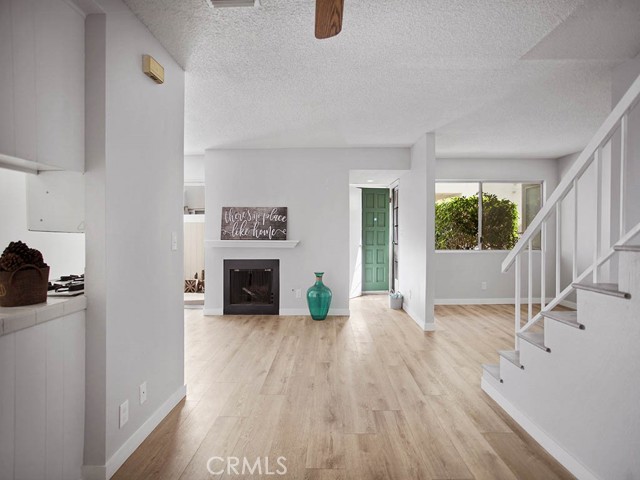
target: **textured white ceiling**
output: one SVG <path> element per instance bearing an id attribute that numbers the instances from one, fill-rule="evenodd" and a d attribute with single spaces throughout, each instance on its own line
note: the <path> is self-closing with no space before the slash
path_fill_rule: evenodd
<path id="1" fill-rule="evenodd" d="M 196 153 L 212 147 L 255 148 L 375 146 L 407 146 L 413 144 L 422 132 L 436 131 L 439 156 L 556 157 L 582 148 L 610 110 L 610 69 L 640 52 L 640 0 L 345 0 L 343 32 L 330 40 L 314 39 L 314 0 L 261 0 L 261 8 L 210 9 L 204 0 L 125 0 L 186 71 L 185 152 Z"/>

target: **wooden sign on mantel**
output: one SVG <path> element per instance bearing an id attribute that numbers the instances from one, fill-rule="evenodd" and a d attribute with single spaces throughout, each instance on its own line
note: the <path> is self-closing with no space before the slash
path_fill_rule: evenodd
<path id="1" fill-rule="evenodd" d="M 222 207 L 221 235 L 221 240 L 287 240 L 287 207 Z"/>

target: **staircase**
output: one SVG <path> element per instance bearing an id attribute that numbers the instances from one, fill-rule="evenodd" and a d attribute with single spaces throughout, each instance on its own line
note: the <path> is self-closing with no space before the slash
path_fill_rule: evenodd
<path id="1" fill-rule="evenodd" d="M 640 189 L 640 180 L 631 176 L 630 165 L 638 165 L 640 154 L 631 155 L 630 140 L 640 134 L 640 125 L 636 124 L 630 129 L 630 121 L 638 122 L 639 77 L 608 117 L 557 187 L 502 265 L 503 272 L 515 270 L 515 313 L 514 350 L 499 351 L 499 364 L 483 366 L 482 388 L 532 436 L 578 478 L 608 480 L 640 479 L 640 239 L 640 223 L 630 227 L 639 205 L 629 201 L 629 192 Z M 581 180 L 588 170 L 595 180 L 588 193 L 595 201 L 595 209 L 590 210 L 593 227 L 586 238 L 578 227 L 578 218 L 585 218 L 578 197 L 578 188 L 585 188 Z M 564 285 L 562 276 L 562 232 L 567 232 L 568 226 L 571 232 L 571 279 Z M 584 241 L 593 246 L 592 259 L 587 265 L 578 259 L 579 243 Z M 540 273 L 540 304 L 533 304 L 535 264 Z M 552 285 L 547 285 L 548 267 L 555 269 L 555 291 L 552 298 L 547 302 Z M 573 297 L 577 298 L 575 310 L 562 307 Z M 574 199 L 571 215 L 567 215 L 566 199 Z M 540 252 L 534 251 L 534 241 L 541 236 Z"/>

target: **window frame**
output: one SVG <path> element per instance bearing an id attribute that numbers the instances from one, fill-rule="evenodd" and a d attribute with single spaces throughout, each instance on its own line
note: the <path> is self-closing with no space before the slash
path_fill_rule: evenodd
<path id="1" fill-rule="evenodd" d="M 477 248 L 473 249 L 459 249 L 455 250 L 445 249 L 435 249 L 435 253 L 503 253 L 511 251 L 507 250 L 486 249 L 482 248 L 482 196 L 484 192 L 483 184 L 510 183 L 514 184 L 529 185 L 540 184 L 540 211 L 546 203 L 546 180 L 522 180 L 500 179 L 501 180 L 485 179 L 479 180 L 475 179 L 436 179 L 434 184 L 443 183 L 461 183 L 478 184 L 478 239 Z M 532 251 L 539 251 L 542 249 L 533 247 Z M 519 234 L 522 235 L 526 229 L 525 227 Z M 434 209 L 436 202 L 434 197 Z"/>

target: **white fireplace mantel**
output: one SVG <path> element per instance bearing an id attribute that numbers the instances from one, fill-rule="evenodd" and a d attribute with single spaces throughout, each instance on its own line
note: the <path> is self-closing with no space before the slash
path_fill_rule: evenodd
<path id="1" fill-rule="evenodd" d="M 279 249 L 294 248 L 299 244 L 299 240 L 205 240 L 205 247 L 210 248 L 262 248 Z"/>

